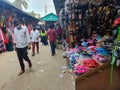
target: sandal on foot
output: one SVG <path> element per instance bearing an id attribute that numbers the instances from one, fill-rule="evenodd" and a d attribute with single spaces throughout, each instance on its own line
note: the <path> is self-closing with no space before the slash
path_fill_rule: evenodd
<path id="1" fill-rule="evenodd" d="M 25 71 L 21 70 L 18 75 L 18 76 L 23 74 Z"/>
<path id="2" fill-rule="evenodd" d="M 30 69 L 32 66 L 32 64 L 30 60 L 29 67 Z"/>

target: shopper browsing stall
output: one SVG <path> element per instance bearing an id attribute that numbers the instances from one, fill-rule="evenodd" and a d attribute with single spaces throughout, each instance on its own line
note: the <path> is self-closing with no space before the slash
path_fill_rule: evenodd
<path id="1" fill-rule="evenodd" d="M 6 50 L 9 51 L 13 51 L 13 32 L 8 28 L 5 30 L 7 31 L 6 36 L 8 39 L 8 43 L 6 45 Z"/>

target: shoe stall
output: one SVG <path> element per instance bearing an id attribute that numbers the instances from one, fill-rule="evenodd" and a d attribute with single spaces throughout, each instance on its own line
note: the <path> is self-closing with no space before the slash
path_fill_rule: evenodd
<path id="1" fill-rule="evenodd" d="M 114 49 L 115 45 L 113 37 L 114 37 L 113 33 L 115 29 L 114 21 L 116 17 L 119 13 L 118 14 L 119 9 L 117 8 L 115 8 L 115 0 L 73 0 L 69 0 L 69 2 L 66 6 L 67 8 L 66 12 L 64 8 L 63 12 L 64 11 L 65 23 L 61 23 L 66 25 L 63 26 L 66 26 L 66 40 L 64 40 L 63 44 L 64 50 L 63 54 L 63 58 L 66 58 L 67 65 L 69 69 L 69 71 L 73 76 L 74 77 L 76 90 L 83 90 L 79 88 L 82 87 L 80 82 L 83 80 L 83 83 L 85 79 L 91 76 L 91 78 L 95 74 L 100 71 L 104 71 L 106 68 L 110 67 L 110 63 L 112 59 L 112 50 Z M 95 90 L 99 90 L 101 89 L 97 89 Z M 102 89 L 100 90 L 104 90 L 106 89 Z M 109 75 L 108 79 L 110 77 Z M 84 89 L 87 90 L 89 89 Z"/>

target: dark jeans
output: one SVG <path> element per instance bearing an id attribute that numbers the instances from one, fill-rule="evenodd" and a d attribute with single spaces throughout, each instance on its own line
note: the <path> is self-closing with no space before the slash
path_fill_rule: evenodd
<path id="1" fill-rule="evenodd" d="M 48 45 L 47 38 L 48 37 L 44 36 L 42 38 L 41 36 L 41 41 L 43 45 Z"/>
<path id="2" fill-rule="evenodd" d="M 27 47 L 23 48 L 16 48 L 18 58 L 21 68 L 21 70 L 25 71 L 25 67 L 23 59 L 28 62 L 29 65 L 31 62 L 27 54 L 28 54 L 27 49 Z"/>
<path id="3" fill-rule="evenodd" d="M 55 49 L 56 47 L 55 42 L 50 42 L 51 52 L 53 56 L 55 53 Z"/>
<path id="4" fill-rule="evenodd" d="M 13 47 L 13 43 L 12 42 L 8 42 L 10 43 L 6 44 L 6 50 L 9 51 L 13 51 L 14 50 Z"/>

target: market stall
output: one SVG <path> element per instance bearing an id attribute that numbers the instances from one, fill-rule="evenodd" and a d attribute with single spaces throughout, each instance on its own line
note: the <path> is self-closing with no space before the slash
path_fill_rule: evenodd
<path id="1" fill-rule="evenodd" d="M 113 33 L 115 29 L 114 21 L 116 16 L 118 15 L 118 9 L 115 8 L 115 0 L 69 0 L 67 7 L 68 10 L 65 13 L 66 21 L 65 19 L 66 33 L 67 31 L 66 37 L 67 37 L 64 43 L 65 44 L 64 47 L 65 52 L 63 53 L 63 57 L 66 58 L 68 67 L 70 68 L 71 73 L 72 73 L 75 80 L 76 86 L 77 87 L 79 87 L 80 81 L 81 80 L 86 78 L 94 73 L 95 73 L 104 68 L 106 68 L 110 66 L 110 64 L 112 56 L 112 50 L 113 50 L 115 45 L 113 37 L 114 36 Z M 78 90 L 80 89 L 75 89 Z"/>

